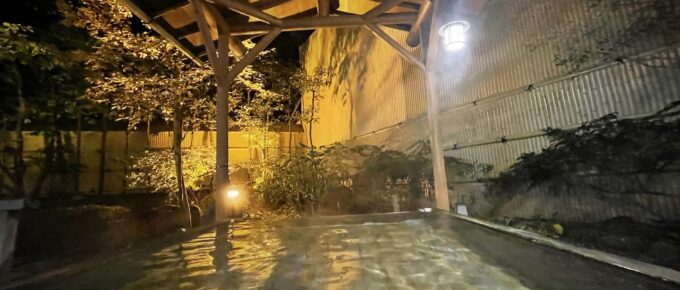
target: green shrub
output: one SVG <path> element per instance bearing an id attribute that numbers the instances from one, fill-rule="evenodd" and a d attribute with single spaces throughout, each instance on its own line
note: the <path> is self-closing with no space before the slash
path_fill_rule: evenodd
<path id="1" fill-rule="evenodd" d="M 147 187 L 153 192 L 161 192 L 168 193 L 170 203 L 174 203 L 178 201 L 176 194 L 178 191 L 178 186 L 172 149 L 148 151 L 143 155 L 132 159 L 131 172 L 127 177 L 132 187 Z M 215 148 L 211 147 L 206 147 L 202 148 L 193 148 L 189 150 L 182 150 L 183 177 L 186 188 L 190 194 L 191 202 L 197 205 L 202 204 L 202 200 L 209 195 L 200 195 L 204 189 L 210 189 L 215 170 Z"/>
<path id="2" fill-rule="evenodd" d="M 331 212 L 354 213 L 383 212 L 392 210 L 392 200 L 395 195 L 400 201 L 401 210 L 416 208 L 433 199 L 432 176 L 432 166 L 429 154 L 429 144 L 425 141 L 420 141 L 403 152 L 370 145 L 362 145 L 351 148 L 338 143 L 316 148 L 305 148 L 299 153 L 282 157 L 276 161 L 264 162 L 251 167 L 251 175 L 255 176 L 254 189 L 257 199 L 272 209 L 293 208 L 299 212 L 315 213 L 320 209 Z M 456 164 L 456 174 L 470 171 L 473 166 L 452 158 L 447 158 L 447 165 Z"/>
<path id="3" fill-rule="evenodd" d="M 643 193 L 664 195 L 668 193 L 652 191 L 646 188 L 642 180 L 654 175 L 676 169 L 680 167 L 680 121 L 680 101 L 676 101 L 652 116 L 632 119 L 619 119 L 616 114 L 610 114 L 586 123 L 574 130 L 546 129 L 547 135 L 551 142 L 550 146 L 539 153 L 527 153 L 522 155 L 515 164 L 494 180 L 495 192 L 511 195 L 525 192 L 529 188 L 541 185 L 548 185 L 554 193 L 578 189 L 586 189 L 604 193 Z M 610 192 L 614 189 L 606 188 L 587 178 L 589 176 L 606 176 L 619 185 L 625 184 L 629 189 L 622 191 Z"/>
<path id="4" fill-rule="evenodd" d="M 318 207 L 327 190 L 328 180 L 328 170 L 322 164 L 322 158 L 316 151 L 309 154 L 295 154 L 288 157 L 283 157 L 276 161 L 270 161 L 260 165 L 255 174 L 254 191 L 259 194 L 258 198 L 271 208 L 277 209 L 288 206 L 293 208 L 299 212 L 314 212 Z"/>

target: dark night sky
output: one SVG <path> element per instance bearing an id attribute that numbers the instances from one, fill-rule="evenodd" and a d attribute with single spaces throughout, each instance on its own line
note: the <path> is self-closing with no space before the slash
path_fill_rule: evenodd
<path id="1" fill-rule="evenodd" d="M 279 58 L 283 61 L 287 61 L 292 63 L 299 64 L 299 48 L 309 37 L 313 31 L 297 31 L 293 32 L 287 32 L 283 33 L 276 38 L 270 46 L 276 48 Z"/>

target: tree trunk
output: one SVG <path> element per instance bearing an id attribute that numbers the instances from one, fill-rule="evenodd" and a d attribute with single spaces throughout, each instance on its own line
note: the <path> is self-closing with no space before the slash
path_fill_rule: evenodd
<path id="1" fill-rule="evenodd" d="M 82 118 L 80 110 L 76 110 L 76 137 L 75 160 L 74 183 L 74 194 L 78 194 L 80 190 L 80 171 L 81 161 L 82 139 Z"/>
<path id="2" fill-rule="evenodd" d="M 24 147 L 23 128 L 26 110 L 26 102 L 23 95 L 23 85 L 22 78 L 18 70 L 15 69 L 16 85 L 18 102 L 15 131 L 16 147 L 14 151 L 13 162 L 14 172 L 13 181 L 15 188 L 15 193 L 19 196 L 24 196 L 26 193 L 24 187 L 24 176 L 26 169 L 26 165 L 23 156 Z M 30 201 L 33 197 L 31 196 L 25 196 Z"/>
<path id="3" fill-rule="evenodd" d="M 298 109 L 301 104 L 302 98 L 300 98 L 291 112 L 289 112 L 288 119 L 288 131 L 289 135 L 288 146 L 288 152 L 292 154 L 292 127 L 293 117 L 295 113 Z"/>
<path id="4" fill-rule="evenodd" d="M 102 117 L 102 121 L 100 149 L 100 155 L 98 177 L 98 182 L 97 193 L 101 196 L 104 192 L 105 179 L 106 163 L 106 154 L 108 127 L 108 107 L 104 112 Z"/>
<path id="5" fill-rule="evenodd" d="M 146 148 L 144 149 L 148 150 L 150 149 L 151 133 L 151 115 L 150 113 L 146 121 L 146 137 L 147 141 Z"/>
<path id="6" fill-rule="evenodd" d="M 190 229 L 192 226 L 191 214 L 190 209 L 191 209 L 183 178 L 181 145 L 182 139 L 182 127 L 183 117 L 180 105 L 176 103 L 173 114 L 173 152 L 175 163 L 175 167 L 178 190 L 177 197 L 180 202 L 180 208 L 184 211 L 187 225 Z"/>
<path id="7" fill-rule="evenodd" d="M 33 198 L 37 197 L 40 193 L 49 174 L 52 170 L 54 166 L 52 165 L 54 158 L 55 144 L 54 133 L 44 135 L 44 158 L 43 165 L 35 181 L 34 182 L 33 186 L 29 192 L 29 197 Z"/>
<path id="8" fill-rule="evenodd" d="M 68 168 L 67 160 L 65 155 L 66 151 L 63 140 L 62 132 L 57 128 L 55 122 L 54 131 L 54 156 L 54 164 L 53 168 Z M 51 175 L 49 188 L 53 193 L 56 188 L 60 189 L 56 193 L 63 196 L 68 194 L 64 183 L 68 173 L 68 171 L 64 172 L 58 172 L 54 170 L 50 170 Z"/>
<path id="9" fill-rule="evenodd" d="M 124 174 L 122 183 L 123 189 L 123 194 L 127 193 L 128 189 L 128 185 L 127 178 L 129 171 L 129 167 L 128 169 L 129 161 L 128 163 L 129 157 L 128 158 L 129 152 L 129 136 L 130 132 L 127 126 L 126 125 L 125 134 L 124 155 L 122 160 L 124 164 L 123 165 Z"/>
<path id="10" fill-rule="evenodd" d="M 313 151 L 314 145 L 313 146 L 312 132 L 312 128 L 314 120 L 315 102 L 315 92 L 312 92 L 311 112 L 310 116 L 309 127 L 309 137 L 310 147 Z"/>
<path id="11" fill-rule="evenodd" d="M 147 144 L 146 142 L 145 151 L 149 152 L 151 144 L 151 130 L 152 114 L 149 114 L 146 121 L 146 138 Z M 146 184 L 151 184 L 151 179 L 150 175 L 147 174 L 146 179 Z"/>
<path id="12" fill-rule="evenodd" d="M 269 118 L 269 114 L 267 114 L 265 118 L 265 122 L 263 138 L 263 160 L 266 162 L 268 159 L 268 142 Z"/>

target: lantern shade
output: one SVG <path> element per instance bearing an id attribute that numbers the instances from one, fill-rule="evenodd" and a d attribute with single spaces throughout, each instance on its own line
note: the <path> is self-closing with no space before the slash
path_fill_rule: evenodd
<path id="1" fill-rule="evenodd" d="M 460 49 L 464 47 L 467 39 L 467 32 L 470 27 L 470 23 L 466 21 L 459 20 L 450 22 L 444 25 L 439 29 L 439 33 L 443 38 L 444 47 L 450 51 L 455 51 Z"/>

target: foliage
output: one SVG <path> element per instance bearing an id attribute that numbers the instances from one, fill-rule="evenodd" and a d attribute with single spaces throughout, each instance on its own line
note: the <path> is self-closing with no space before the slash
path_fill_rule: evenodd
<path id="1" fill-rule="evenodd" d="M 49 49 L 34 41 L 30 40 L 29 35 L 33 33 L 33 29 L 31 27 L 19 24 L 3 22 L 0 31 L 0 61 L 12 63 L 17 62 L 20 64 L 26 65 L 33 60 L 38 60 L 41 67 L 49 69 L 52 65 L 52 62 L 44 57 L 49 55 Z"/>
<path id="2" fill-rule="evenodd" d="M 313 123 L 318 122 L 318 107 L 316 104 L 317 101 L 322 99 L 325 97 L 322 93 L 322 89 L 330 85 L 332 72 L 329 69 L 321 67 L 317 67 L 309 72 L 305 72 L 304 70 L 299 71 L 295 77 L 295 84 L 302 94 L 311 94 L 310 104 L 306 109 L 302 111 L 298 118 L 299 122 L 302 124 L 307 124 L 308 126 L 307 130 L 309 135 L 309 142 L 313 150 L 314 149 L 312 134 Z"/>
<path id="3" fill-rule="evenodd" d="M 127 121 L 130 128 L 134 128 L 142 122 L 157 115 L 169 122 L 173 120 L 173 113 L 176 108 L 185 112 L 184 127 L 188 130 L 199 128 L 214 127 L 214 102 L 206 96 L 213 86 L 211 70 L 206 66 L 196 64 L 188 59 L 170 43 L 153 34 L 148 29 L 134 30 L 132 14 L 115 0 L 82 0 L 72 3 L 64 0 L 59 2 L 62 13 L 70 24 L 85 29 L 96 41 L 93 54 L 87 63 L 88 81 L 92 84 L 85 94 L 88 99 L 104 105 L 117 120 Z"/>
<path id="4" fill-rule="evenodd" d="M 277 141 L 271 132 L 275 123 L 283 120 L 284 112 L 290 104 L 290 100 L 294 99 L 296 89 L 294 85 L 294 75 L 297 70 L 293 65 L 282 63 L 275 58 L 276 49 L 269 49 L 260 53 L 254 63 L 246 68 L 236 79 L 230 96 L 234 104 L 235 123 L 246 136 L 249 142 L 249 146 L 260 151 L 265 160 L 268 156 L 266 148 L 274 146 Z M 250 46 L 252 42 L 245 45 Z"/>
<path id="5" fill-rule="evenodd" d="M 370 145 L 362 145 L 350 147 L 337 143 L 313 149 L 305 146 L 306 152 L 300 152 L 279 159 L 266 167 L 271 169 L 265 175 L 258 171 L 250 175 L 263 176 L 255 180 L 254 189 L 259 199 L 273 209 L 292 207 L 301 212 L 316 212 L 320 209 L 356 213 L 392 211 L 392 196 L 397 196 L 403 208 L 410 209 L 416 208 L 433 197 L 432 180 L 432 166 L 429 154 L 429 144 L 425 141 L 419 141 L 403 152 Z M 458 160 L 447 158 L 447 164 L 466 164 Z"/>
<path id="6" fill-rule="evenodd" d="M 616 114 L 610 114 L 583 124 L 574 130 L 546 129 L 547 135 L 551 141 L 550 146 L 539 153 L 524 153 L 514 165 L 493 181 L 498 190 L 507 194 L 515 194 L 523 192 L 528 188 L 548 184 L 556 193 L 563 189 L 589 189 L 604 195 L 611 193 L 616 194 L 641 193 L 666 195 L 667 193 L 647 189 L 643 181 L 656 174 L 680 167 L 680 157 L 677 153 L 680 149 L 680 121 L 677 117 L 680 113 L 680 102 L 675 102 L 650 117 L 634 119 L 618 119 Z M 618 186 L 602 187 L 586 178 L 593 175 L 611 177 Z M 622 185 L 629 189 L 620 191 L 615 188 Z"/>
<path id="7" fill-rule="evenodd" d="M 308 73 L 303 71 L 298 72 L 295 78 L 295 83 L 296 85 L 302 93 L 309 93 L 313 99 L 308 109 L 300 117 L 300 122 L 303 123 L 318 122 L 318 107 L 313 103 L 324 98 L 324 94 L 321 93 L 323 88 L 327 87 L 331 81 L 331 74 L 330 70 L 321 67 L 317 67 Z"/>
<path id="8" fill-rule="evenodd" d="M 541 25 L 541 33 L 532 36 L 531 45 L 532 49 L 542 46 L 550 46 L 555 52 L 554 58 L 556 66 L 565 66 L 571 71 L 577 71 L 585 67 L 607 62 L 634 62 L 649 67 L 667 67 L 676 68 L 680 67 L 680 63 L 656 56 L 636 56 L 651 43 L 657 43 L 661 46 L 675 44 L 679 41 L 680 29 L 680 7 L 676 0 L 586 0 L 586 12 L 582 18 L 566 23 L 554 21 L 546 27 Z M 547 2 L 542 5 L 552 5 L 555 3 Z"/>
<path id="9" fill-rule="evenodd" d="M 318 208 L 327 191 L 328 183 L 327 177 L 329 172 L 322 164 L 322 156 L 315 154 L 296 154 L 286 158 L 282 158 L 277 162 L 271 162 L 272 167 L 263 174 L 261 178 L 257 179 L 254 185 L 255 192 L 259 193 L 259 199 L 271 208 L 276 209 L 286 206 L 292 207 L 299 212 L 309 212 L 314 213 Z"/>
<path id="10" fill-rule="evenodd" d="M 178 202 L 177 196 L 171 193 L 178 192 L 178 183 L 176 179 L 174 158 L 170 150 L 160 150 L 156 151 L 148 151 L 143 155 L 132 159 L 132 171 L 128 177 L 132 186 L 141 187 L 148 187 L 154 192 L 170 193 L 169 197 L 172 203 Z M 215 148 L 209 147 L 182 150 L 184 175 L 183 175 L 186 188 L 200 201 L 202 198 L 201 191 L 210 188 L 214 172 Z"/>
<path id="11" fill-rule="evenodd" d="M 137 29 L 133 28 L 133 15 L 115 0 L 85 0 L 71 1 L 61 0 L 59 6 L 66 19 L 73 25 L 86 30 L 92 38 L 97 40 L 91 57 L 86 64 L 90 86 L 85 94 L 86 98 L 101 105 L 104 119 L 110 116 L 120 121 L 126 121 L 131 130 L 144 121 L 149 122 L 157 115 L 167 122 L 173 124 L 173 155 L 175 166 L 175 181 L 177 185 L 172 187 L 162 183 L 162 188 L 171 189 L 185 211 L 188 225 L 191 226 L 190 204 L 192 199 L 186 189 L 182 158 L 181 143 L 185 130 L 209 129 L 215 126 L 215 102 L 209 96 L 214 87 L 212 72 L 206 65 L 194 63 L 183 55 L 181 51 L 167 41 L 151 33 L 148 27 Z"/>
<path id="12" fill-rule="evenodd" d="M 263 88 L 263 79 L 259 78 L 257 82 L 250 80 L 247 87 L 243 85 L 242 90 L 245 90 L 246 99 L 244 101 L 242 95 L 239 101 L 241 104 L 233 110 L 236 116 L 236 124 L 247 137 L 250 147 L 261 151 L 264 158 L 267 158 L 266 148 L 274 146 L 277 140 L 272 135 L 271 131 L 273 126 L 284 106 L 285 96 Z"/>
<path id="13" fill-rule="evenodd" d="M 46 37 L 36 34 L 33 27 L 21 24 L 3 22 L 0 28 L 0 82 L 3 102 L 0 106 L 0 112 L 3 129 L 7 129 L 10 124 L 14 124 L 15 137 L 4 145 L 4 151 L 14 156 L 11 166 L 4 163 L 0 165 L 4 174 L 8 175 L 11 184 L 3 184 L 2 189 L 12 194 L 22 196 L 26 194 L 30 200 L 40 191 L 47 175 L 67 171 L 75 170 L 75 166 L 66 163 L 65 154 L 70 152 L 63 145 L 60 133 L 57 129 L 57 124 L 62 121 L 72 119 L 83 106 L 78 103 L 78 97 L 84 89 L 82 66 L 84 53 L 82 39 L 70 39 L 66 36 Z M 24 125 L 30 125 L 35 133 L 45 137 L 45 149 L 39 157 L 27 161 L 23 153 L 23 137 Z M 31 190 L 25 192 L 24 175 L 30 165 L 38 165 L 39 171 L 38 177 Z M 63 28 L 55 23 L 53 26 Z"/>

